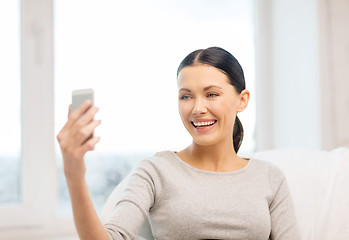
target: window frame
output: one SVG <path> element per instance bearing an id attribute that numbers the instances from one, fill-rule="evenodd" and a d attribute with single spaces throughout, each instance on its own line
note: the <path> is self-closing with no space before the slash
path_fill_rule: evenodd
<path id="1" fill-rule="evenodd" d="M 0 204 L 0 238 L 11 239 L 19 237 L 29 239 L 33 237 L 66 235 L 75 233 L 72 216 L 61 218 L 57 217 L 56 208 L 58 189 L 57 170 L 54 143 L 54 105 L 53 38 L 53 0 L 19 0 L 20 10 L 21 76 L 21 141 L 20 202 Z"/>

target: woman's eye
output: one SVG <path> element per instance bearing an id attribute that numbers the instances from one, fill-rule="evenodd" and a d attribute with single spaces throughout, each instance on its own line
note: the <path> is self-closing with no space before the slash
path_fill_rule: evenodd
<path id="1" fill-rule="evenodd" d="M 190 99 L 190 96 L 186 95 L 182 95 L 184 96 L 180 96 L 181 101 L 182 100 L 186 100 Z"/>
<path id="2" fill-rule="evenodd" d="M 207 95 L 209 98 L 213 98 L 219 96 L 219 95 L 214 93 L 210 93 Z"/>

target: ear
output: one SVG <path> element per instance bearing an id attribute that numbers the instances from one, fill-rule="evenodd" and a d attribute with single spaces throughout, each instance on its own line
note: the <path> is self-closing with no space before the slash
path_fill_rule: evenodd
<path id="1" fill-rule="evenodd" d="M 242 112 L 248 105 L 250 94 L 250 92 L 246 89 L 242 91 L 239 96 L 240 102 L 240 103 L 237 109 L 237 112 Z"/>

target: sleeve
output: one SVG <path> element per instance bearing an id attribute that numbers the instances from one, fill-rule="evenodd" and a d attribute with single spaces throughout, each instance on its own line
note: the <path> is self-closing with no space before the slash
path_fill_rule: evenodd
<path id="1" fill-rule="evenodd" d="M 146 160 L 142 160 L 131 173 L 129 177 L 120 199 L 116 204 L 116 206 L 110 217 L 104 225 L 109 235 L 109 238 L 114 240 L 125 239 L 134 239 L 139 232 L 143 224 L 145 219 L 148 215 L 151 208 L 154 205 L 156 197 L 158 191 L 157 186 L 159 186 L 156 171 L 153 164 Z"/>
<path id="2" fill-rule="evenodd" d="M 288 186 L 287 181 L 284 175 L 280 170 L 276 168 L 273 174 L 271 174 L 270 181 L 271 181 L 272 191 L 274 192 L 274 196 L 269 207 L 271 219 L 271 229 L 270 240 L 300 240 L 301 238 L 297 224 L 295 212 L 291 195 L 290 194 Z"/>

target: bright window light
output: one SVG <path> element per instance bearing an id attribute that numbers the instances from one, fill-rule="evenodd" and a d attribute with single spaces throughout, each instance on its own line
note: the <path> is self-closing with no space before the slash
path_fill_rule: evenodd
<path id="1" fill-rule="evenodd" d="M 20 14 L 19 1 L 0 1 L 0 25 L 1 33 L 0 56 L 0 67 L 1 65 L 0 78 L 1 83 L 0 92 L 1 119 L 0 130 L 0 203 L 13 203 L 18 201 L 20 196 L 20 186 L 19 186 L 21 163 L 20 159 L 21 143 L 21 107 L 20 103 L 21 99 L 20 70 L 20 24 L 19 26 Z"/>
<path id="2" fill-rule="evenodd" d="M 186 131 L 179 117 L 177 103 L 178 99 L 177 95 L 176 70 L 182 59 L 193 50 L 215 46 L 223 47 L 234 55 L 240 62 L 245 72 L 247 86 L 252 96 L 249 108 L 240 115 L 245 131 L 245 138 L 240 151 L 244 153 L 253 151 L 255 144 L 253 133 L 255 124 L 254 85 L 254 53 L 252 15 L 252 1 L 234 0 L 209 1 L 209 0 L 180 1 L 140 0 L 125 1 L 105 0 L 73 0 L 67 1 L 55 0 L 55 115 L 57 132 L 65 123 L 73 89 L 93 88 L 95 92 L 95 103 L 100 109 L 97 118 L 103 120 L 95 135 L 101 136 L 101 140 L 94 152 L 87 155 L 88 179 L 93 197 L 97 204 L 103 204 L 106 198 L 118 182 L 141 157 L 152 155 L 157 151 L 168 150 L 180 150 L 191 144 L 191 137 Z M 60 201 L 63 205 L 70 200 L 64 187 L 64 179 L 61 173 L 62 190 L 60 194 Z M 59 165 L 62 162 L 59 156 Z"/>

